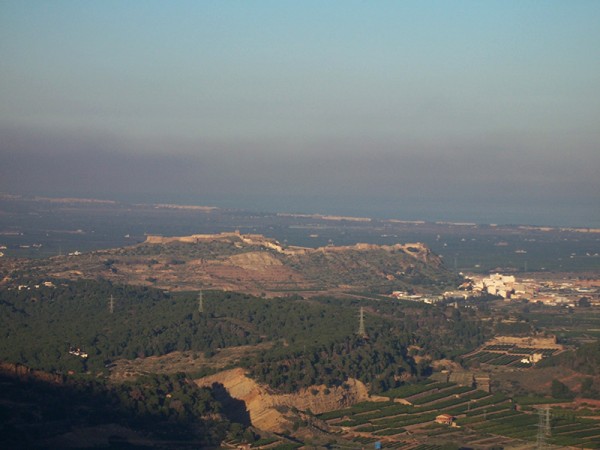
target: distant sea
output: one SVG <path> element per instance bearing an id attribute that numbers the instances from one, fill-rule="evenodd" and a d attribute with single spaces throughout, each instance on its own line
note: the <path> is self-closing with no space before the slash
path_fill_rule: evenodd
<path id="1" fill-rule="evenodd" d="M 127 196 L 127 198 L 113 198 L 117 200 L 150 203 L 168 203 L 202 205 L 267 213 L 275 213 L 279 212 L 367 217 L 381 219 L 419 220 L 431 222 L 464 222 L 480 224 L 551 226 L 556 227 L 579 227 L 600 228 L 600 198 L 598 204 L 568 203 L 545 203 L 499 204 L 492 201 L 479 202 L 425 201 L 408 201 L 392 199 L 367 200 L 350 198 L 330 199 L 321 197 L 307 198 L 290 198 L 273 195 L 267 198 L 254 196 L 218 197 L 204 197 L 200 195 L 166 195 L 156 196 Z"/>

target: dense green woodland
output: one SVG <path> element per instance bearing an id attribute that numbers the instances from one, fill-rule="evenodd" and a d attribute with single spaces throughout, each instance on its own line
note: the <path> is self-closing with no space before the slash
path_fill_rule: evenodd
<path id="1" fill-rule="evenodd" d="M 313 384 L 341 385 L 349 376 L 371 384 L 372 391 L 379 392 L 398 386 L 404 381 L 429 374 L 429 358 L 455 357 L 480 344 L 485 340 L 487 331 L 474 316 L 463 317 L 458 310 L 452 309 L 448 311 L 426 305 L 410 303 L 400 303 L 389 300 L 369 302 L 327 298 L 319 300 L 323 307 L 332 307 L 331 313 L 334 317 L 333 327 L 337 327 L 338 339 L 313 339 L 313 345 L 295 349 L 287 348 L 272 351 L 249 364 L 255 377 L 288 392 Z M 363 339 L 355 335 L 358 322 L 357 315 L 359 305 L 366 305 L 368 339 Z M 413 356 L 426 357 L 417 365 Z"/>
<path id="2" fill-rule="evenodd" d="M 371 384 L 374 392 L 396 387 L 404 380 L 428 374 L 427 358 L 453 357 L 472 349 L 489 337 L 489 331 L 472 311 L 385 300 L 358 300 L 327 298 L 306 300 L 299 297 L 266 299 L 228 292 L 204 292 L 204 313 L 198 311 L 197 293 L 168 293 L 150 288 L 112 285 L 107 281 L 81 280 L 67 282 L 55 281 L 56 287 L 2 290 L 0 294 L 0 359 L 22 363 L 34 368 L 63 372 L 71 371 L 96 373 L 106 371 L 105 366 L 115 359 L 165 354 L 176 350 L 202 352 L 209 356 L 226 347 L 271 342 L 275 345 L 258 357 L 249 356 L 242 362 L 256 378 L 282 390 L 289 391 L 316 383 L 340 386 L 350 376 Z M 364 306 L 368 340 L 356 337 L 359 307 Z M 68 353 L 71 346 L 80 348 L 90 355 L 86 360 Z M 114 313 L 109 313 L 109 297 L 115 298 Z M 415 364 L 414 355 L 426 357 L 420 364 Z M 32 287 L 33 282 L 19 281 Z"/>

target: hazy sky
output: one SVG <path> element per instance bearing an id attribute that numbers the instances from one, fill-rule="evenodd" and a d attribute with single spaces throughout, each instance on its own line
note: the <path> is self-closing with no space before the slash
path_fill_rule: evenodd
<path id="1" fill-rule="evenodd" d="M 600 226 L 600 1 L 282 1 L 0 1 L 0 190 L 6 192 L 183 202 L 275 211 L 336 213 L 415 219 Z"/>

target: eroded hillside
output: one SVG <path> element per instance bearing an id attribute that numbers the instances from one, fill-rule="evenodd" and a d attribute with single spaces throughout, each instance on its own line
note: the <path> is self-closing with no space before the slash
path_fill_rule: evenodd
<path id="1" fill-rule="evenodd" d="M 367 387 L 360 381 L 353 379 L 348 379 L 344 386 L 334 387 L 329 387 L 322 385 L 302 389 L 292 394 L 277 394 L 267 387 L 247 377 L 243 369 L 237 368 L 196 380 L 199 387 L 211 387 L 215 384 L 222 385 L 233 398 L 243 401 L 253 425 L 263 430 L 279 432 L 291 427 L 294 414 L 290 410 L 310 411 L 314 414 L 321 413 L 344 408 L 369 398 Z"/>

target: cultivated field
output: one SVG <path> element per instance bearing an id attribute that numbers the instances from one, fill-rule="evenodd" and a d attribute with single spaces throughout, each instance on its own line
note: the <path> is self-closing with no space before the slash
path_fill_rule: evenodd
<path id="1" fill-rule="evenodd" d="M 556 445 L 578 446 L 582 448 L 598 448 L 600 444 L 600 421 L 584 417 L 590 414 L 590 410 L 565 409 L 565 405 L 559 400 L 549 398 L 523 399 L 520 403 L 501 394 L 492 394 L 469 387 L 446 383 L 427 381 L 386 392 L 390 401 L 360 403 L 351 408 L 319 415 L 332 430 L 363 445 L 372 445 L 376 442 L 381 442 L 384 448 L 437 449 L 449 441 L 473 448 L 480 448 L 494 445 L 511 447 L 532 445 L 537 440 L 539 419 L 538 409 L 542 406 L 551 408 L 551 435 L 547 437 L 547 442 Z M 439 424 L 434 421 L 439 414 L 449 414 L 455 418 L 453 426 Z M 410 404 L 397 403 L 400 398 Z"/>

